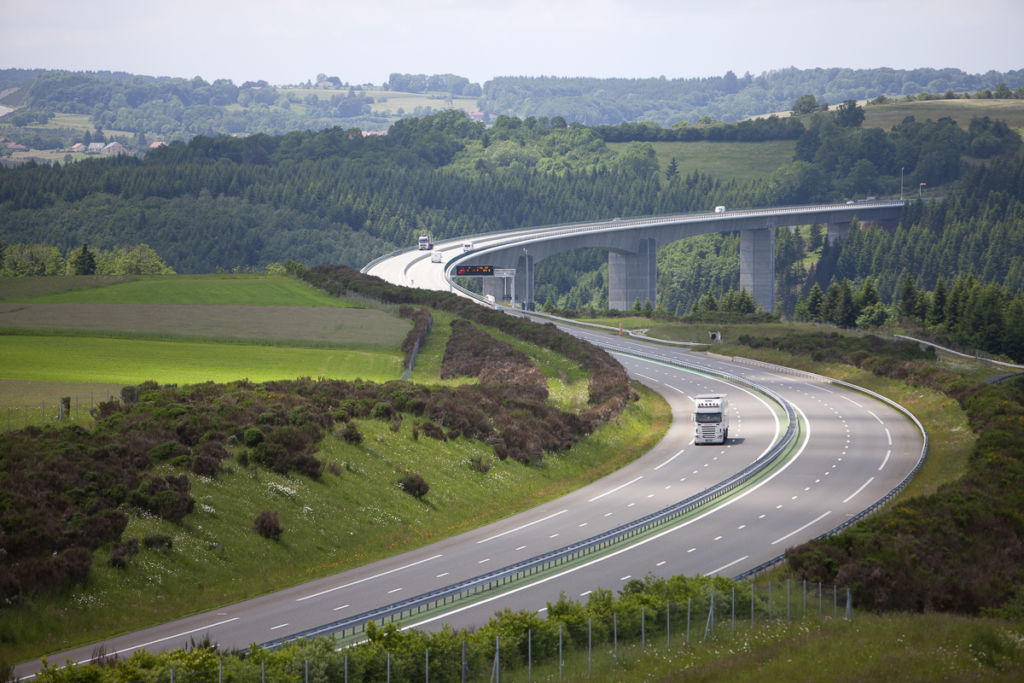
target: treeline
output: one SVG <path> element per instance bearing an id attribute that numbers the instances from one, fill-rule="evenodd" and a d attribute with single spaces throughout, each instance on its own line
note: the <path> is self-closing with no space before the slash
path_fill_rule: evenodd
<path id="1" fill-rule="evenodd" d="M 1015 153 L 1020 137 L 1000 123 L 979 119 L 963 132 L 950 121 L 905 121 L 890 132 L 860 128 L 863 111 L 851 103 L 837 111 L 816 113 L 796 143 L 798 158 L 762 179 L 739 185 L 695 171 L 682 174 L 672 162 L 662 168 L 651 143 L 635 141 L 614 153 L 594 129 L 568 124 L 562 119 L 501 117 L 489 128 L 456 111 L 397 122 L 386 136 L 363 137 L 358 130 L 333 129 L 276 136 L 199 137 L 151 152 L 144 160 L 125 158 L 0 170 L 0 240 L 49 244 L 65 253 L 86 243 L 102 250 L 126 243 L 148 243 L 176 272 L 211 272 L 293 261 L 361 266 L 378 255 L 413 244 L 420 233 L 430 232 L 438 239 L 531 225 L 707 210 L 716 205 L 752 207 L 834 201 L 870 193 L 896 193 L 904 183 L 954 181 L 967 168 L 964 184 L 982 181 L 998 187 L 1019 171 L 1003 163 L 962 165 L 965 154 L 990 160 Z M 733 236 L 711 236 L 664 245 L 659 251 L 659 307 L 684 314 L 709 290 L 716 298 L 737 287 L 738 244 Z M 599 251 L 557 256 L 538 264 L 537 299 L 559 308 L 602 307 L 607 300 L 607 274 Z M 856 274 L 835 273 L 835 253 L 827 248 L 813 277 L 824 290 L 834 275 L 860 283 L 868 273 L 876 275 L 883 302 L 888 300 L 907 260 Z M 785 288 L 779 294 L 788 315 L 795 300 L 788 289 L 802 282 L 804 251 L 782 230 L 777 235 L 777 262 Z M 978 245 L 953 255 L 963 274 L 967 257 L 985 282 L 985 271 L 1012 258 L 1013 249 L 978 251 Z M 1014 215 L 990 214 L 1013 242 L 1023 233 Z M 927 249 L 945 248 L 949 242 L 927 240 Z M 893 260 L 900 249 L 890 249 L 878 257 Z"/>
<path id="2" fill-rule="evenodd" d="M 1024 70 L 968 74 L 958 69 L 857 69 L 835 68 L 796 69 L 791 67 L 754 76 L 748 73 L 740 77 L 730 71 L 722 76 L 684 79 L 648 78 L 644 79 L 533 77 L 498 77 L 486 82 L 480 104 L 482 110 L 492 115 L 552 117 L 561 116 L 571 123 L 616 126 L 623 122 L 652 121 L 668 128 L 682 121 L 694 124 L 703 119 L 718 121 L 737 121 L 754 116 L 790 110 L 798 99 L 810 93 L 822 103 L 872 99 L 881 96 L 917 96 L 921 93 L 985 93 L 1009 97 L 1024 96 Z"/>
<path id="3" fill-rule="evenodd" d="M 1024 571 L 1024 520 L 1021 514 L 1024 486 L 1024 380 L 1018 378 L 989 385 L 937 367 L 926 358 L 934 352 L 917 350 L 915 344 L 888 342 L 872 337 L 852 338 L 835 334 L 790 335 L 775 339 L 742 337 L 741 344 L 774 348 L 826 362 L 841 362 L 863 367 L 877 374 L 942 392 L 960 402 L 978 439 L 963 478 L 941 487 L 936 493 L 910 499 L 875 514 L 845 532 L 787 550 L 788 565 L 807 581 L 838 581 L 851 586 L 862 608 L 891 611 L 950 611 L 973 614 L 994 612 L 1009 604 L 1019 613 Z"/>
<path id="4" fill-rule="evenodd" d="M 154 275 L 175 274 L 173 270 L 146 244 L 118 247 L 106 250 L 92 249 L 86 244 L 76 249 L 69 249 L 63 253 L 57 247 L 41 244 L 14 244 L 6 245 L 0 242 L 0 277 L 52 276 L 71 275 Z"/>
<path id="5" fill-rule="evenodd" d="M 419 93 L 431 92 L 447 94 L 453 96 L 479 96 L 482 92 L 481 86 L 477 83 L 471 83 L 468 78 L 452 74 L 435 74 L 431 75 L 421 74 L 391 73 L 387 82 L 387 86 L 389 90 L 404 92 Z"/>

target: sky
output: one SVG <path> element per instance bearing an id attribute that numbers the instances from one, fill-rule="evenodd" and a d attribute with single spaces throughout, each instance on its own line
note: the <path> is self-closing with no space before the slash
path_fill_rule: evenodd
<path id="1" fill-rule="evenodd" d="M 971 73 L 1024 69 L 1024 0 L 546 0 L 156 0 L 0 0 L 0 68 L 40 68 L 79 71 L 120 71 L 155 76 L 230 78 L 235 84 L 263 79 L 274 85 L 305 83 L 323 73 L 349 83 L 384 83 L 392 73 L 458 74 L 480 84 L 496 76 L 691 77 L 754 74 L 790 67 L 908 68 L 958 68 Z"/>

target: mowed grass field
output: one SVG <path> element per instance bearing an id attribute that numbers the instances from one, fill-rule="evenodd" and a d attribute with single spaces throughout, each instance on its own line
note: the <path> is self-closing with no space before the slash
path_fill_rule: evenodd
<path id="1" fill-rule="evenodd" d="M 114 280 L 97 278 L 91 288 L 88 278 L 38 278 L 0 281 L 0 407 L 28 413 L 18 425 L 54 419 L 60 396 L 72 396 L 77 406 L 102 394 L 118 395 L 119 387 L 151 380 L 167 384 L 226 382 L 246 378 L 256 382 L 307 376 L 385 381 L 401 377 L 404 359 L 399 347 L 411 324 L 390 311 L 366 307 L 361 302 L 333 298 L 292 277 L 264 275 L 187 275 Z M 78 418 L 88 420 L 88 411 L 78 410 Z"/>
<path id="2" fill-rule="evenodd" d="M 666 169 L 673 158 L 677 161 L 679 175 L 685 176 L 695 171 L 725 180 L 735 179 L 740 183 L 768 176 L 780 166 L 792 161 L 795 148 L 795 141 L 769 141 L 756 143 L 734 142 L 651 142 L 661 169 Z M 609 148 L 618 153 L 623 150 L 631 143 L 608 143 Z"/>

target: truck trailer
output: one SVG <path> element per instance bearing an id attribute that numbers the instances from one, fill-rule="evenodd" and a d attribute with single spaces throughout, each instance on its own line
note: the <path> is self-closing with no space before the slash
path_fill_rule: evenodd
<path id="1" fill-rule="evenodd" d="M 424 234 L 419 236 L 418 241 L 418 250 L 432 250 L 434 245 L 432 237 L 430 234 Z"/>
<path id="2" fill-rule="evenodd" d="M 727 409 L 727 396 L 723 394 L 703 394 L 695 397 L 694 421 L 695 425 L 694 444 L 723 444 L 727 441 L 729 424 Z"/>

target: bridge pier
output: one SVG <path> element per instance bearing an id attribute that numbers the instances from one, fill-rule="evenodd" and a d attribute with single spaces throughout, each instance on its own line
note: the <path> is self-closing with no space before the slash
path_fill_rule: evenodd
<path id="1" fill-rule="evenodd" d="M 501 302 L 506 299 L 505 284 L 505 278 L 493 277 L 482 277 L 482 289 L 485 296 L 489 295 L 493 296 L 496 302 Z"/>
<path id="2" fill-rule="evenodd" d="M 774 312 L 774 243 L 775 231 L 770 227 L 758 229 L 744 229 L 740 231 L 740 288 L 749 291 L 752 295 L 756 304 L 768 312 Z"/>
<path id="3" fill-rule="evenodd" d="M 516 301 L 521 302 L 524 308 L 531 309 L 534 301 L 534 281 L 535 277 L 533 256 L 525 251 L 517 255 L 515 269 L 514 283 L 512 291 L 516 300 L 511 303 L 515 308 Z"/>
<path id="4" fill-rule="evenodd" d="M 609 309 L 620 310 L 629 310 L 638 298 L 642 306 L 648 299 L 654 307 L 657 303 L 657 240 L 653 238 L 640 238 L 632 252 L 612 251 L 608 252 L 609 278 Z"/>

